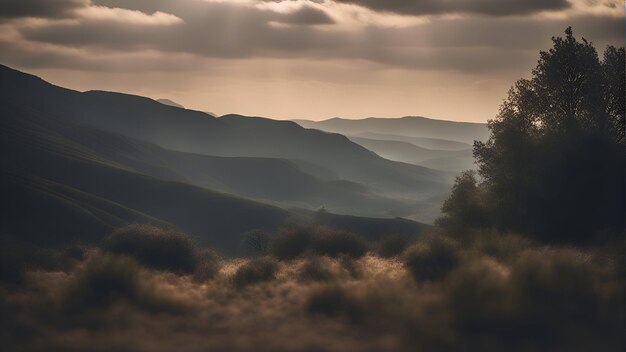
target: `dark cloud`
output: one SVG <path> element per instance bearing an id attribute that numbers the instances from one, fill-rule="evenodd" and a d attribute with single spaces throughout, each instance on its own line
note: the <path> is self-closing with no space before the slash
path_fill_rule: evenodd
<path id="1" fill-rule="evenodd" d="M 511 49 L 536 51 L 550 44 L 550 37 L 562 35 L 566 27 L 572 26 L 576 36 L 582 36 L 599 44 L 599 48 L 609 43 L 619 43 L 624 41 L 624 18 L 587 16 L 577 16 L 568 18 L 550 20 L 526 18 L 498 18 L 486 20 L 478 18 L 439 20 L 423 25 L 403 28 L 391 29 L 373 27 L 366 30 L 365 35 L 369 40 L 369 44 L 373 46 L 384 45 L 389 47 L 416 48 L 430 48 L 435 50 L 439 48 L 491 48 L 503 51 Z"/>
<path id="2" fill-rule="evenodd" d="M 369 8 L 376 11 L 382 11 L 410 15 L 435 15 L 457 13 L 477 14 L 491 16 L 501 16 L 526 15 L 547 10 L 562 10 L 570 7 L 572 5 L 566 0 L 456 0 L 334 0 L 338 2 L 356 4 Z"/>
<path id="3" fill-rule="evenodd" d="M 332 24 L 335 22 L 328 14 L 321 10 L 306 6 L 292 13 L 287 14 L 281 22 L 284 23 L 298 25 L 311 25 Z"/>
<path id="4" fill-rule="evenodd" d="M 71 14 L 71 11 L 88 5 L 89 1 L 87 0 L 0 0 L 0 18 L 38 17 L 53 18 L 65 17 Z"/>

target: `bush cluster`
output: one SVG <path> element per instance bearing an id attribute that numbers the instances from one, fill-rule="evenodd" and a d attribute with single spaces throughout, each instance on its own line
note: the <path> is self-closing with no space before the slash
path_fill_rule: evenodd
<path id="1" fill-rule="evenodd" d="M 336 284 L 329 284 L 313 291 L 309 296 L 306 304 L 307 310 L 310 314 L 317 315 L 322 315 L 332 317 L 343 317 L 348 319 L 352 322 L 359 322 L 363 317 L 363 309 L 356 299 L 349 294 L 345 288 Z"/>
<path id="2" fill-rule="evenodd" d="M 318 256 L 310 256 L 304 263 L 300 268 L 299 271 L 300 278 L 304 281 L 313 281 L 326 282 L 332 280 L 334 276 L 332 272 L 328 267 L 328 263 L 322 258 Z"/>
<path id="3" fill-rule="evenodd" d="M 368 245 L 366 241 L 353 233 L 322 228 L 316 228 L 308 227 L 306 228 L 296 228 L 284 229 L 278 232 L 274 237 L 271 244 L 271 252 L 274 257 L 280 260 L 288 260 L 293 259 L 306 253 L 310 253 L 332 257 L 349 256 L 355 258 L 362 257 L 368 251 Z"/>
<path id="4" fill-rule="evenodd" d="M 63 306 L 66 313 L 88 314 L 93 310 L 99 311 L 104 310 L 113 305 L 124 303 L 151 312 L 180 312 L 184 309 L 172 299 L 160 293 L 144 273 L 138 263 L 132 258 L 125 256 L 102 254 L 90 258 L 81 269 L 77 271 L 67 285 L 63 297 Z"/>
<path id="5" fill-rule="evenodd" d="M 199 262 L 194 244 L 188 235 L 176 231 L 159 228 L 151 225 L 141 224 L 133 224 L 116 229 L 112 234 L 107 237 L 102 241 L 101 248 L 106 252 L 130 256 L 136 259 L 141 264 L 154 269 L 171 271 L 179 273 L 192 273 L 196 268 Z"/>
<path id="6" fill-rule="evenodd" d="M 238 288 L 242 288 L 250 285 L 273 280 L 278 270 L 278 264 L 274 259 L 267 257 L 259 257 L 248 261 L 238 268 L 232 279 L 233 284 Z"/>
<path id="7" fill-rule="evenodd" d="M 459 264 L 459 255 L 456 243 L 442 236 L 434 236 L 427 240 L 424 240 L 407 250 L 405 261 L 405 265 L 417 282 L 426 281 L 438 281 L 442 279 Z"/>

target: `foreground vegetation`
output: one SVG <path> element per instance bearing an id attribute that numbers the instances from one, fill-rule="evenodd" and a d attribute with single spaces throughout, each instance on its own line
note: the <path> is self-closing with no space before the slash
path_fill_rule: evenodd
<path id="1" fill-rule="evenodd" d="M 622 350 L 624 326 L 624 257 L 614 246 L 581 250 L 571 247 L 542 245 L 513 234 L 469 233 L 460 238 L 434 232 L 411 243 L 392 237 L 369 243 L 352 236 L 325 229 L 286 229 L 268 243 L 268 252 L 248 259 L 227 259 L 208 249 L 196 247 L 187 235 L 145 225 L 135 225 L 117 230 L 97 247 L 72 247 L 60 250 L 43 250 L 25 246 L 4 236 L 3 248 L 21 254 L 17 259 L 3 255 L 3 269 L 21 267 L 23 276 L 3 274 L 0 297 L 3 314 L 1 342 L 11 350 L 122 350 L 145 351 L 261 350 L 270 351 L 303 350 L 345 351 L 418 350 L 447 351 L 515 351 L 544 350 L 555 351 Z M 307 246 L 292 240 L 308 232 Z M 138 252 L 132 243 L 139 240 L 146 245 Z"/>

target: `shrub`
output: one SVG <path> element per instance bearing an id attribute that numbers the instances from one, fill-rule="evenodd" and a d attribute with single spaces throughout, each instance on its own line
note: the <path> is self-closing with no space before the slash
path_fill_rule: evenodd
<path id="1" fill-rule="evenodd" d="M 455 331 L 465 343 L 483 351 L 511 350 L 512 345 L 518 350 L 552 350 L 585 351 L 595 348 L 602 350 L 619 350 L 623 345 L 624 320 L 623 279 L 614 277 L 611 270 L 594 264 L 586 254 L 570 249 L 543 249 L 526 250 L 507 267 L 488 257 L 468 258 L 448 275 L 442 283 L 443 292 Z"/>
<path id="2" fill-rule="evenodd" d="M 350 232 L 332 230 L 331 229 L 307 227 L 305 228 L 299 228 L 283 230 L 276 235 L 272 241 L 271 250 L 273 256 L 280 260 L 287 260 L 295 258 L 307 252 L 313 252 L 319 255 L 324 255 L 332 257 L 338 257 L 343 255 L 347 255 L 356 258 L 363 256 L 366 252 L 368 248 L 367 242 L 363 239 Z"/>
<path id="3" fill-rule="evenodd" d="M 349 232 L 328 230 L 321 234 L 319 237 L 315 238 L 314 247 L 315 252 L 321 255 L 327 255 L 331 257 L 337 257 L 341 255 L 346 255 L 355 258 L 363 257 L 367 250 L 367 243 L 361 238 L 354 234 Z"/>
<path id="4" fill-rule="evenodd" d="M 356 278 L 360 277 L 361 273 L 361 271 L 357 261 L 353 257 L 346 255 L 341 255 L 339 258 L 339 263 L 343 269 L 347 271 L 350 275 L 352 278 Z"/>
<path id="5" fill-rule="evenodd" d="M 136 261 L 131 258 L 109 255 L 103 255 L 91 259 L 86 263 L 84 268 L 78 272 L 73 280 L 70 284 L 67 296 L 68 303 L 74 305 L 82 307 L 105 307 L 120 299 L 124 299 L 133 302 L 139 302 L 140 298 L 143 294 L 143 289 L 139 276 L 140 269 Z"/>
<path id="6" fill-rule="evenodd" d="M 63 305 L 67 312 L 80 313 L 87 313 L 91 310 L 103 310 L 117 303 L 125 303 L 152 312 L 181 312 L 184 308 L 171 298 L 161 294 L 149 279 L 142 273 L 141 268 L 133 258 L 124 256 L 105 254 L 90 258 L 68 283 L 63 298 Z"/>
<path id="7" fill-rule="evenodd" d="M 299 271 L 300 278 L 305 281 L 330 281 L 333 277 L 333 273 L 329 270 L 327 261 L 328 259 L 324 260 L 324 259 L 317 256 L 313 256 L 308 259 L 302 266 Z"/>
<path id="8" fill-rule="evenodd" d="M 361 320 L 363 316 L 363 310 L 354 297 L 350 296 L 343 287 L 333 284 L 332 284 L 313 291 L 308 298 L 306 305 L 308 312 L 315 315 L 323 315 L 333 317 L 343 316 L 348 318 L 351 322 L 356 322 Z"/>
<path id="9" fill-rule="evenodd" d="M 278 232 L 271 241 L 271 245 L 270 247 L 272 255 L 279 260 L 289 260 L 297 257 L 309 249 L 314 236 L 312 228 L 293 228 L 291 229 L 284 229 Z"/>
<path id="10" fill-rule="evenodd" d="M 436 236 L 409 249 L 405 259 L 405 265 L 417 282 L 426 281 L 437 281 L 442 279 L 453 269 L 457 266 L 459 260 L 457 251 L 456 244 L 450 240 L 441 236 Z"/>
<path id="11" fill-rule="evenodd" d="M 220 266 L 219 258 L 218 254 L 214 251 L 209 249 L 205 249 L 197 251 L 197 264 L 193 274 L 192 278 L 194 282 L 199 283 L 206 281 L 213 278 L 219 272 Z"/>
<path id="12" fill-rule="evenodd" d="M 595 313 L 602 301 L 603 292 L 602 281 L 607 279 L 601 269 L 593 265 L 590 260 L 580 253 L 573 250 L 545 250 L 528 252 L 521 256 L 512 268 L 511 277 L 512 285 L 521 298 L 520 307 L 524 307 L 524 314 L 530 318 L 550 324 L 550 319 L 558 319 L 562 321 L 573 322 L 577 320 L 591 323 L 596 318 Z"/>
<path id="13" fill-rule="evenodd" d="M 272 258 L 264 257 L 252 259 L 246 263 L 239 267 L 232 279 L 235 286 L 239 288 L 254 284 L 273 280 L 278 269 L 278 264 Z"/>
<path id="14" fill-rule="evenodd" d="M 384 258 L 388 258 L 397 256 L 401 254 L 409 245 L 410 241 L 405 237 L 397 235 L 388 235 L 390 236 L 385 236 L 378 242 L 377 247 L 377 251 L 378 255 Z"/>
<path id="15" fill-rule="evenodd" d="M 182 233 L 149 225 L 134 224 L 119 228 L 103 240 L 102 245 L 102 249 L 107 252 L 132 256 L 140 263 L 154 269 L 171 271 L 181 273 L 192 273 L 195 269 L 198 261 L 196 255 L 195 248 L 189 236 Z"/>
<path id="16" fill-rule="evenodd" d="M 490 334 L 494 335 L 511 336 L 515 329 L 511 328 L 511 310 L 513 306 L 508 281 L 508 270 L 491 258 L 483 257 L 470 260 L 451 272 L 444 281 L 443 291 L 456 328 L 460 332 L 472 335 Z M 491 336 L 489 340 L 493 341 L 497 336 Z"/>

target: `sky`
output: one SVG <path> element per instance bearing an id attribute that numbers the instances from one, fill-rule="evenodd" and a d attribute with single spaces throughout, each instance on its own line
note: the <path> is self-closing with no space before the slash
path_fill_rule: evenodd
<path id="1" fill-rule="evenodd" d="M 37 75 L 55 84 L 78 90 L 110 90 L 172 100 L 189 108 L 219 114 L 235 113 L 281 119 L 309 119 L 420 116 L 449 120 L 482 122 L 494 117 L 510 86 L 519 78 L 529 77 L 541 50 L 549 49 L 552 36 L 562 35 L 567 26 L 572 26 L 575 36 L 591 40 L 601 53 L 607 45 L 624 45 L 624 3 L 618 0 L 163 0 L 0 0 L 0 63 Z"/>

